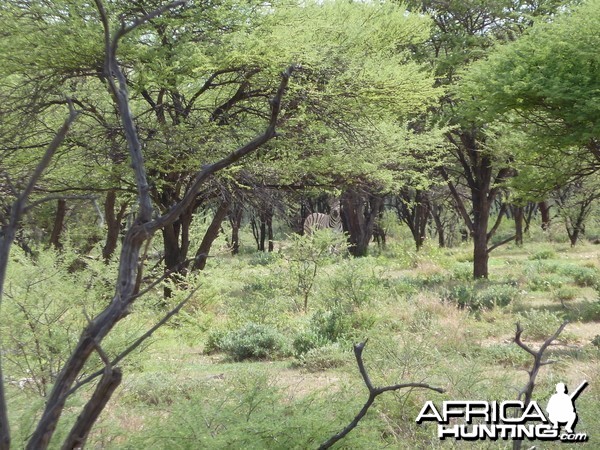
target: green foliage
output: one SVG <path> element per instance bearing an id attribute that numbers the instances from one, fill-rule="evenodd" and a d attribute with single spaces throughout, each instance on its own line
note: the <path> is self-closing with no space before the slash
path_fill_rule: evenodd
<path id="1" fill-rule="evenodd" d="M 226 385 L 219 380 L 199 383 L 189 393 L 189 400 L 182 398 L 173 404 L 168 415 L 149 417 L 145 431 L 130 437 L 122 448 L 165 448 L 196 449 L 200 447 L 216 448 L 273 449 L 303 449 L 316 447 L 344 426 L 345 419 L 353 416 L 358 405 L 353 390 L 344 389 L 307 395 L 282 388 L 265 370 L 246 369 L 237 371 L 235 375 Z M 343 443 L 353 448 L 367 448 L 377 441 L 379 431 L 369 416 L 364 423 L 364 430 L 360 433 L 351 433 Z"/>
<path id="2" fill-rule="evenodd" d="M 524 331 L 523 336 L 524 339 L 537 340 L 545 340 L 551 336 L 558 328 L 563 321 L 561 317 L 555 313 L 548 311 L 542 311 L 532 310 L 518 314 L 518 319 Z M 565 337 L 564 333 L 561 337 Z"/>
<path id="3" fill-rule="evenodd" d="M 553 249 L 549 248 L 542 248 L 544 249 L 539 249 L 528 257 L 529 260 L 544 260 L 553 259 L 557 256 Z"/>
<path id="4" fill-rule="evenodd" d="M 540 152 L 547 154 L 547 146 L 554 147 L 558 144 L 564 148 L 585 146 L 600 135 L 600 126 L 595 119 L 598 112 L 598 95 L 600 83 L 597 67 L 600 62 L 597 50 L 600 40 L 595 26 L 600 18 L 600 5 L 593 0 L 574 8 L 566 8 L 551 21 L 536 23 L 525 36 L 505 46 L 499 47 L 485 60 L 473 65 L 464 81 L 464 91 L 472 98 L 476 99 L 472 104 L 473 117 L 488 118 L 500 114 L 518 124 L 523 124 L 525 129 L 543 141 L 545 145 L 536 144 Z M 523 121 L 528 116 L 537 119 Z"/>
<path id="5" fill-rule="evenodd" d="M 35 389 L 40 395 L 45 396 L 53 381 L 65 362 L 72 348 L 79 337 L 80 331 L 86 322 L 85 314 L 92 314 L 101 306 L 100 302 L 106 299 L 105 278 L 112 268 L 96 266 L 89 260 L 90 266 L 83 271 L 75 274 L 70 274 L 68 269 L 78 256 L 68 251 L 60 255 L 50 250 L 38 250 L 36 260 L 32 260 L 17 248 L 13 248 L 11 264 L 8 269 L 0 327 L 3 339 L 5 370 L 8 377 L 19 379 L 28 379 L 27 387 Z M 95 270 L 102 268 L 100 274 Z M 70 303 L 65 302 L 65 298 L 70 300 Z"/>
<path id="6" fill-rule="evenodd" d="M 317 230 L 309 236 L 291 235 L 292 246 L 286 251 L 284 257 L 288 262 L 290 279 L 293 284 L 293 293 L 301 296 L 302 300 L 302 308 L 304 312 L 308 311 L 309 296 L 311 295 L 315 282 L 320 270 L 327 262 L 340 259 L 340 249 L 345 247 L 346 239 L 343 234 L 336 233 L 328 229 Z"/>
<path id="7" fill-rule="evenodd" d="M 461 308 L 467 308 L 474 311 L 482 309 L 487 309 L 497 307 L 503 307 L 520 298 L 521 294 L 519 290 L 515 287 L 510 285 L 496 284 L 488 284 L 488 282 L 482 281 L 463 284 L 458 284 L 450 288 L 445 289 L 442 293 L 442 299 L 448 301 L 455 303 Z"/>
<path id="8" fill-rule="evenodd" d="M 331 292 L 331 297 L 336 298 L 338 302 L 349 303 L 356 307 L 368 306 L 374 298 L 378 296 L 380 290 L 386 288 L 386 280 L 381 275 L 376 273 L 374 269 L 374 258 L 364 257 L 363 258 L 349 259 L 338 263 L 335 272 L 327 278 L 327 286 Z"/>
<path id="9" fill-rule="evenodd" d="M 592 301 L 584 301 L 576 305 L 565 313 L 566 319 L 573 321 L 590 322 L 594 322 L 600 320 L 600 301 L 596 300 Z"/>
<path id="10" fill-rule="evenodd" d="M 257 359 L 274 358 L 285 353 L 287 344 L 284 336 L 275 329 L 268 326 L 249 322 L 242 327 L 236 330 L 230 331 L 217 341 L 216 339 L 214 345 L 219 345 L 221 350 L 229 356 L 235 361 L 242 361 L 248 359 Z"/>
<path id="11" fill-rule="evenodd" d="M 338 368 L 348 364 L 351 359 L 351 353 L 343 350 L 339 343 L 336 342 L 313 348 L 302 354 L 299 359 L 301 366 L 310 371 L 321 371 Z"/>
<path id="12" fill-rule="evenodd" d="M 563 274 L 572 277 L 576 285 L 583 287 L 593 287 L 600 286 L 600 273 L 597 269 L 593 268 L 576 266 L 566 266 L 562 272 Z"/>
<path id="13" fill-rule="evenodd" d="M 490 363 L 495 364 L 512 367 L 527 367 L 527 365 L 531 363 L 531 357 L 529 354 L 513 343 L 508 344 L 498 344 L 483 348 L 483 355 Z"/>
<path id="14" fill-rule="evenodd" d="M 569 286 L 564 286 L 557 289 L 553 294 L 555 299 L 562 301 L 572 300 L 576 298 L 579 294 L 579 289 Z"/>

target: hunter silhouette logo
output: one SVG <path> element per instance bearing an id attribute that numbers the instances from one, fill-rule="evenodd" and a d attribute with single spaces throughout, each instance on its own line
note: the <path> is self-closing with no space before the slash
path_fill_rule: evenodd
<path id="1" fill-rule="evenodd" d="M 567 389 L 564 383 L 558 383 L 556 386 L 556 393 L 551 396 L 546 409 L 549 420 L 552 422 L 554 430 L 559 428 L 559 423 L 566 423 L 565 431 L 570 434 L 574 433 L 573 429 L 578 419 L 575 407 L 574 402 L 579 395 L 587 386 L 588 382 L 584 381 L 579 386 L 571 395 L 567 395 Z"/>
<path id="2" fill-rule="evenodd" d="M 425 403 L 416 420 L 417 425 L 430 420 L 438 423 L 438 438 L 444 440 L 450 438 L 458 440 L 519 440 L 558 440 L 570 442 L 584 442 L 588 440 L 587 434 L 573 432 L 578 419 L 574 401 L 589 384 L 585 380 L 570 395 L 564 382 L 556 384 L 556 391 L 549 400 L 546 409 L 546 416 L 536 401 L 531 401 L 526 405 L 521 401 L 444 401 L 439 409 L 431 400 Z M 561 433 L 561 424 L 565 425 Z"/>

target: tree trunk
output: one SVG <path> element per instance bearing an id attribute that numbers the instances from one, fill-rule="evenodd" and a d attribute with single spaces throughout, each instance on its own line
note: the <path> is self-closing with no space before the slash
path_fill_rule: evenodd
<path id="1" fill-rule="evenodd" d="M 473 275 L 475 279 L 483 278 L 487 278 L 489 273 L 488 270 L 488 265 L 489 255 L 487 247 L 488 240 L 487 237 L 487 229 L 489 216 L 483 214 L 478 220 L 474 220 L 473 245 L 474 243 Z"/>
<path id="2" fill-rule="evenodd" d="M 401 191 L 396 200 L 396 209 L 399 219 L 405 223 L 409 228 L 416 246 L 416 251 L 420 250 L 426 238 L 426 230 L 430 212 L 429 204 L 426 193 L 418 189 L 414 190 L 408 188 Z"/>
<path id="3" fill-rule="evenodd" d="M 116 195 L 116 191 L 112 190 L 107 193 L 104 205 L 104 214 L 107 227 L 107 235 L 104 247 L 103 246 L 102 253 L 103 258 L 107 264 L 114 252 L 117 246 L 119 236 L 121 228 L 121 224 L 127 208 L 127 204 L 125 201 L 120 205 L 119 210 L 115 216 Z"/>
<path id="4" fill-rule="evenodd" d="M 499 169 L 494 180 L 493 175 L 493 160 L 486 152 L 482 152 L 474 132 L 462 131 L 456 135 L 448 134 L 448 139 L 456 146 L 458 160 L 462 166 L 469 189 L 472 205 L 472 220 L 469 215 L 461 196 L 454 185 L 445 168 L 441 168 L 440 172 L 447 183 L 456 205 L 458 211 L 464 219 L 466 228 L 470 231 L 473 239 L 474 248 L 473 275 L 475 279 L 488 277 L 488 264 L 489 252 L 487 245 L 500 224 L 505 210 L 502 205 L 495 223 L 488 233 L 488 229 L 490 211 L 503 182 L 514 173 L 511 168 L 505 167 Z"/>
<path id="5" fill-rule="evenodd" d="M 57 203 L 57 207 L 53 229 L 51 235 L 49 244 L 58 250 L 61 250 L 63 246 L 60 240 L 64 226 L 64 221 L 66 216 L 67 208 L 66 204 L 66 200 L 60 198 Z"/>
<path id="6" fill-rule="evenodd" d="M 541 225 L 542 230 L 547 231 L 549 228 L 551 223 L 550 212 L 550 205 L 549 207 L 546 201 L 543 201 L 538 203 L 539 208 L 540 210 L 542 222 Z"/>
<path id="7" fill-rule="evenodd" d="M 264 219 L 261 215 L 260 220 L 260 232 L 258 250 L 263 252 L 265 251 L 266 231 L 266 223 Z"/>
<path id="8" fill-rule="evenodd" d="M 523 232 L 524 212 L 524 208 L 521 206 L 513 206 L 513 213 L 515 224 L 515 241 L 518 246 L 523 246 Z"/>
<path id="9" fill-rule="evenodd" d="M 366 256 L 369 243 L 373 235 L 373 230 L 375 222 L 380 206 L 383 201 L 381 197 L 360 192 L 355 189 L 349 189 L 342 195 L 342 213 L 347 230 L 350 236 L 350 246 L 349 251 L 354 256 Z"/>
<path id="10" fill-rule="evenodd" d="M 433 218 L 437 233 L 438 237 L 438 244 L 440 248 L 444 248 L 446 246 L 444 226 L 441 217 L 442 206 L 437 206 L 433 204 L 430 209 Z"/>
<path id="11" fill-rule="evenodd" d="M 106 370 L 100 381 L 99 381 L 91 398 L 86 404 L 84 408 L 63 444 L 62 450 L 74 450 L 84 448 L 86 441 L 93 426 L 120 383 L 122 379 L 122 371 L 119 367 Z"/>
<path id="12" fill-rule="evenodd" d="M 232 255 L 238 255 L 240 246 L 239 237 L 239 228 L 240 230 L 243 214 L 243 210 L 238 201 L 234 201 L 230 210 L 229 218 L 232 229 L 231 244 L 231 249 Z"/>
<path id="13" fill-rule="evenodd" d="M 186 267 L 185 263 L 189 248 L 189 229 L 193 216 L 193 206 L 189 206 L 184 212 L 173 224 L 165 226 L 162 230 L 164 254 L 164 269 L 167 279 L 176 274 L 185 274 Z M 169 298 L 172 293 L 170 287 L 164 286 L 164 297 Z"/>
<path id="14" fill-rule="evenodd" d="M 218 236 L 222 223 L 226 217 L 229 209 L 229 202 L 222 202 L 219 206 L 208 228 L 196 253 L 193 266 L 193 270 L 204 270 L 210 250 L 213 243 Z"/>
<path id="15" fill-rule="evenodd" d="M 273 252 L 274 248 L 274 239 L 272 222 L 273 216 L 273 210 L 271 209 L 270 208 L 266 217 L 267 234 L 268 242 L 268 252 Z"/>

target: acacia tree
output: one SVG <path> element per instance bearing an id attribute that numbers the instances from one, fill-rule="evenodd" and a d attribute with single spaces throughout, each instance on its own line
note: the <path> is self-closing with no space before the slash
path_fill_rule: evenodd
<path id="1" fill-rule="evenodd" d="M 440 175 L 447 184 L 458 211 L 473 239 L 473 277 L 478 278 L 487 278 L 489 252 L 498 245 L 489 246 L 490 240 L 498 227 L 499 220 L 490 226 L 490 215 L 494 201 L 498 198 L 504 184 L 514 173 L 511 167 L 511 154 L 504 149 L 500 152 L 489 143 L 489 134 L 486 129 L 487 123 L 477 115 L 470 115 L 464 111 L 464 100 L 469 99 L 470 95 L 459 95 L 450 88 L 451 95 L 443 97 L 436 114 L 452 126 L 445 136 L 450 144 L 449 153 L 451 163 L 444 165 L 440 170 Z M 461 82 L 460 71 L 473 62 L 485 56 L 496 42 L 516 39 L 535 19 L 552 13 L 565 2 L 551 0 L 539 2 L 535 1 L 488 0 L 483 2 L 479 1 L 451 2 L 442 1 L 408 2 L 411 7 L 432 15 L 435 25 L 433 36 L 426 46 L 421 47 L 422 56 L 436 65 L 437 82 L 441 85 L 454 87 Z M 461 184 L 468 193 L 468 197 L 461 196 Z"/>
<path id="2" fill-rule="evenodd" d="M 142 245 L 156 232 L 171 224 L 179 218 L 194 200 L 202 186 L 213 174 L 235 163 L 262 146 L 276 135 L 275 129 L 282 109 L 281 101 L 294 68 L 290 67 L 281 74 L 281 80 L 272 93 L 269 103 L 270 112 L 265 129 L 251 140 L 226 156 L 199 169 L 185 195 L 164 214 L 154 215 L 142 144 L 133 121 L 126 76 L 117 58 L 117 51 L 124 38 L 145 23 L 158 17 L 166 11 L 181 6 L 184 2 L 176 2 L 159 8 L 142 16 L 123 22 L 116 29 L 111 24 L 111 19 L 102 2 L 97 0 L 96 5 L 104 33 L 104 45 L 105 57 L 103 75 L 116 106 L 125 136 L 137 193 L 137 217 L 125 236 L 119 259 L 118 277 L 114 297 L 107 307 L 89 322 L 67 361 L 58 375 L 36 428 L 28 443 L 26 448 L 37 449 L 47 448 L 59 420 L 67 398 L 84 383 L 74 384 L 86 362 L 95 351 L 106 366 L 87 381 L 101 376 L 92 396 L 86 404 L 64 443 L 64 448 L 75 448 L 83 445 L 92 426 L 121 379 L 121 371 L 116 365 L 132 348 L 128 349 L 111 362 L 101 348 L 102 341 L 115 325 L 129 313 L 132 304 L 139 296 L 136 291 L 136 274 Z M 2 276 L 5 270 L 10 248 L 18 222 L 28 196 L 65 134 L 74 117 L 73 113 L 55 137 L 42 161 L 13 206 L 13 213 L 8 227 L 2 230 Z M 6 403 L 0 389 L 0 428 L 2 448 L 9 448 L 10 442 Z M 180 303 L 159 325 L 182 307 Z M 155 327 L 139 339 L 144 340 L 154 331 Z"/>
<path id="3" fill-rule="evenodd" d="M 530 192 L 539 199 L 546 193 L 577 178 L 586 177 L 597 170 L 600 159 L 600 126 L 597 119 L 600 81 L 596 68 L 600 62 L 596 49 L 600 43 L 595 24 L 600 18 L 600 5 L 596 2 L 585 2 L 580 6 L 565 10 L 552 21 L 538 23 L 522 38 L 491 53 L 488 60 L 474 65 L 464 79 L 464 90 L 476 99 L 477 105 L 472 103 L 470 113 L 485 117 L 489 120 L 498 119 L 512 126 L 511 134 L 519 133 L 523 144 L 518 158 L 520 162 L 518 184 L 521 190 Z"/>

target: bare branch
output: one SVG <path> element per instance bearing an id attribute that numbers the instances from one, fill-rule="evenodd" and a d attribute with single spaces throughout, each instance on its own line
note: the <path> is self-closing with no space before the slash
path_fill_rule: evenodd
<path id="1" fill-rule="evenodd" d="M 374 402 L 377 396 L 385 392 L 397 390 L 405 388 L 421 388 L 430 389 L 440 393 L 445 393 L 444 389 L 435 387 L 422 383 L 406 383 L 387 386 L 376 388 L 372 384 L 363 362 L 362 353 L 367 341 L 354 345 L 354 352 L 358 367 L 364 382 L 370 392 L 367 400 L 359 412 L 351 422 L 342 430 L 320 445 L 319 450 L 327 449 L 331 447 L 337 442 L 342 439 L 355 428 L 363 417 L 367 414 L 368 410 Z"/>
<path id="2" fill-rule="evenodd" d="M 23 212 L 26 213 L 32 209 L 42 204 L 50 201 L 59 200 L 96 200 L 97 197 L 90 195 L 50 195 L 52 196 L 47 196 L 43 198 L 30 203 L 25 207 Z"/>
<path id="3" fill-rule="evenodd" d="M 269 123 L 265 131 L 246 144 L 215 163 L 204 166 L 197 174 L 193 182 L 181 201 L 169 210 L 166 214 L 151 222 L 144 225 L 146 233 L 150 234 L 167 225 L 173 223 L 190 204 L 194 201 L 201 186 L 211 175 L 233 164 L 242 158 L 265 144 L 270 140 L 276 136 L 276 127 L 278 118 L 281 111 L 281 102 L 290 78 L 297 66 L 291 65 L 281 75 L 282 78 L 278 89 L 274 97 L 270 100 L 271 112 Z"/>
<path id="4" fill-rule="evenodd" d="M 508 243 L 509 242 L 516 239 L 516 235 L 510 236 L 512 237 L 507 238 L 496 244 L 495 244 L 487 249 L 488 254 L 497 248 Z"/>
<path id="5" fill-rule="evenodd" d="M 3 291 L 10 250 L 20 221 L 25 210 L 28 199 L 36 184 L 49 164 L 54 155 L 64 140 L 72 124 L 75 120 L 78 114 L 74 109 L 71 102 L 69 100 L 69 115 L 48 146 L 45 152 L 30 178 L 27 185 L 12 205 L 9 223 L 3 228 L 3 232 L 0 236 L 0 304 L 1 306 L 3 295 Z M 0 362 L 0 450 L 8 449 L 10 446 L 10 431 L 7 413 L 7 408 L 4 390 L 4 379 L 2 373 L 1 359 Z"/>
<path id="6" fill-rule="evenodd" d="M 90 432 L 97 419 L 104 408 L 121 382 L 122 378 L 122 372 L 120 368 L 113 368 L 110 366 L 106 366 L 101 379 L 96 387 L 92 396 L 77 419 L 69 434 L 63 443 L 62 450 L 71 450 L 80 449 L 84 447 Z"/>
<path id="7" fill-rule="evenodd" d="M 200 284 L 190 292 L 186 298 L 179 303 L 176 307 L 171 310 L 158 322 L 151 328 L 137 339 L 129 346 L 110 362 L 110 366 L 115 366 L 137 348 L 146 340 L 151 337 L 153 333 L 167 322 L 182 309 L 197 291 L 200 287 Z M 93 373 L 84 379 L 78 382 L 67 394 L 67 397 L 86 384 L 92 381 L 99 376 L 103 374 L 104 370 L 100 370 Z"/>
<path id="8" fill-rule="evenodd" d="M 119 40 L 124 36 L 134 30 L 138 27 L 168 11 L 177 7 L 182 6 L 186 4 L 186 0 L 178 0 L 173 2 L 156 9 L 142 17 L 135 19 L 130 25 L 126 25 L 122 22 L 121 28 L 118 30 L 113 39 L 113 46 L 116 48 Z"/>
<path id="9" fill-rule="evenodd" d="M 527 383 L 519 392 L 518 398 L 520 399 L 524 397 L 524 405 L 527 406 L 531 401 L 536 379 L 539 371 L 542 366 L 555 362 L 550 360 L 542 361 L 543 355 L 544 352 L 561 333 L 569 322 L 568 321 L 564 321 L 555 332 L 552 336 L 545 340 L 538 351 L 534 351 L 531 347 L 522 342 L 521 336 L 524 331 L 519 322 L 516 325 L 516 331 L 514 341 L 516 344 L 528 353 L 533 356 L 534 360 L 531 369 L 527 371 L 529 375 L 529 379 Z M 523 442 L 519 440 L 513 440 L 513 450 L 519 450 Z"/>

